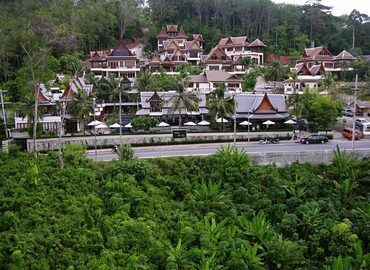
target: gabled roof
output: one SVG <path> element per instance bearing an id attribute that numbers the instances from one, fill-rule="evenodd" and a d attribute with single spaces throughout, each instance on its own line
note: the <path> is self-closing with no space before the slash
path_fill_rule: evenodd
<path id="1" fill-rule="evenodd" d="M 158 38 L 164 38 L 168 37 L 167 32 L 165 28 L 163 28 L 159 31 L 161 32 L 155 37 Z"/>
<path id="2" fill-rule="evenodd" d="M 216 83 L 241 83 L 242 81 L 240 78 L 235 75 L 227 73 L 227 72 L 220 70 L 205 70 L 203 74 L 197 75 L 192 75 L 188 76 L 189 80 L 189 82 L 196 83 L 207 83 L 211 82 Z"/>
<path id="3" fill-rule="evenodd" d="M 152 64 L 156 63 L 160 63 L 160 60 L 159 55 L 157 51 L 155 51 L 152 55 L 152 57 L 150 63 L 150 64 L 154 63 Z"/>
<path id="4" fill-rule="evenodd" d="M 166 56 L 166 57 L 161 63 L 162 65 L 167 66 L 172 66 L 173 64 L 172 60 L 168 57 L 170 56 Z"/>
<path id="5" fill-rule="evenodd" d="M 199 42 L 195 40 L 191 40 L 193 41 L 185 41 L 185 46 L 184 51 L 203 51 L 203 50 L 199 44 Z"/>
<path id="6" fill-rule="evenodd" d="M 335 60 L 356 60 L 356 58 L 351 55 L 348 51 L 344 50 L 341 53 L 334 57 Z"/>
<path id="7" fill-rule="evenodd" d="M 253 111 L 253 113 L 264 112 L 270 112 L 274 111 L 277 112 L 278 110 L 277 108 L 273 106 L 266 92 L 260 102 Z"/>
<path id="8" fill-rule="evenodd" d="M 164 41 L 163 44 L 163 48 L 164 46 L 163 50 L 168 51 L 166 50 L 171 50 L 180 49 L 180 48 L 177 42 L 176 41 L 171 39 L 172 40 Z"/>
<path id="9" fill-rule="evenodd" d="M 259 39 L 254 40 L 251 44 L 247 45 L 250 47 L 268 47 Z"/>
<path id="10" fill-rule="evenodd" d="M 241 93 L 236 96 L 237 104 L 237 114 L 241 117 L 251 115 L 251 119 L 264 119 L 257 115 L 264 115 L 265 113 L 266 118 L 271 120 L 276 119 L 283 119 L 288 116 L 286 112 L 285 98 L 284 95 L 278 94 L 257 94 Z M 261 110 L 266 109 L 268 110 Z"/>
<path id="11" fill-rule="evenodd" d="M 166 27 L 166 31 L 169 32 L 178 32 L 178 26 L 173 24 L 171 25 L 167 25 Z"/>
<path id="12" fill-rule="evenodd" d="M 184 28 L 181 28 L 177 36 L 179 38 L 183 38 L 187 39 L 188 38 L 183 29 Z"/>
<path id="13" fill-rule="evenodd" d="M 120 39 L 117 44 L 116 46 L 111 52 L 109 56 L 114 57 L 130 56 L 134 56 L 130 50 L 127 47 L 124 43 L 122 39 Z"/>
<path id="14" fill-rule="evenodd" d="M 305 62 L 301 62 L 303 63 L 297 63 L 295 67 L 297 73 L 299 74 L 310 75 L 311 73 L 311 72 L 307 66 Z"/>
<path id="15" fill-rule="evenodd" d="M 198 41 L 204 41 L 203 36 L 200 34 L 193 34 L 192 37 L 193 35 L 193 40 Z"/>
<path id="16" fill-rule="evenodd" d="M 304 52 L 300 60 L 313 61 L 318 60 L 318 61 L 322 60 L 326 60 L 329 61 L 334 59 L 332 55 L 329 50 L 326 47 L 322 46 L 318 46 L 320 47 L 309 48 L 305 48 Z"/>
<path id="17" fill-rule="evenodd" d="M 159 96 L 157 92 L 158 91 L 155 91 L 152 96 L 146 99 L 146 102 L 162 102 L 165 100 Z"/>
<path id="18" fill-rule="evenodd" d="M 241 46 L 246 46 L 250 44 L 250 42 L 247 36 L 240 36 L 238 37 L 234 37 L 222 38 L 219 42 L 217 46 L 224 47 Z"/>
<path id="19" fill-rule="evenodd" d="M 214 47 L 207 56 L 204 61 L 206 62 L 206 63 L 210 61 L 215 62 L 213 61 L 222 62 L 229 62 L 231 63 L 232 61 L 230 57 L 226 55 L 225 51 L 218 47 Z M 212 58 L 214 56 L 218 59 L 212 59 Z"/>
<path id="20" fill-rule="evenodd" d="M 323 65 L 321 64 L 317 65 L 313 65 L 310 70 L 311 75 L 321 75 L 325 73 L 325 69 Z"/>

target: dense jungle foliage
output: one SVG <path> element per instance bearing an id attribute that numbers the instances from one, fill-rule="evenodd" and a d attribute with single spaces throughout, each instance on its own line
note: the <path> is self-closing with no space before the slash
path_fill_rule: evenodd
<path id="1" fill-rule="evenodd" d="M 64 152 L 65 170 L 59 170 L 57 154 L 52 152 L 36 160 L 29 154 L 11 150 L 10 154 L 0 154 L 0 269 L 230 269 L 369 269 L 370 206 L 370 160 L 357 161 L 337 151 L 331 165 L 293 164 L 284 168 L 272 166 L 252 166 L 246 153 L 227 148 L 220 149 L 214 156 L 165 159 L 116 161 L 108 163 L 95 163 L 84 158 L 84 151 L 68 147 Z"/>
<path id="2" fill-rule="evenodd" d="M 89 50 L 109 49 L 116 43 L 117 38 L 122 37 L 127 41 L 142 36 L 142 28 L 146 28 L 147 51 L 153 51 L 156 47 L 156 36 L 162 27 L 168 24 L 179 24 L 188 34 L 201 33 L 204 37 L 206 54 L 223 37 L 239 35 L 248 35 L 251 39 L 260 38 L 268 46 L 268 50 L 280 54 L 289 54 L 296 57 L 302 53 L 302 49 L 308 46 L 311 39 L 318 45 L 327 45 L 332 54 L 337 54 L 344 49 L 352 49 L 353 55 L 370 54 L 370 23 L 367 15 L 355 10 L 349 14 L 338 17 L 331 14 L 331 8 L 321 4 L 320 0 L 312 0 L 301 6 L 276 4 L 268 0 L 123 0 L 108 0 L 104 1 L 92 0 L 7 0 L 0 2 L 0 71 L 0 80 L 5 81 L 14 77 L 15 73 L 24 65 L 26 54 L 21 45 L 28 49 L 33 46 L 45 48 L 56 58 L 66 57 L 79 51 L 81 59 L 85 59 Z M 69 69 L 63 66 L 64 71 Z"/>

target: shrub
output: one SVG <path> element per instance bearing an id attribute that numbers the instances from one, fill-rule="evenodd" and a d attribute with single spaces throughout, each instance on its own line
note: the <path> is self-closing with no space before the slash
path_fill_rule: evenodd
<path id="1" fill-rule="evenodd" d="M 134 157 L 134 152 L 130 144 L 125 144 L 120 146 L 119 145 L 118 152 L 118 156 L 120 160 L 132 160 Z"/>

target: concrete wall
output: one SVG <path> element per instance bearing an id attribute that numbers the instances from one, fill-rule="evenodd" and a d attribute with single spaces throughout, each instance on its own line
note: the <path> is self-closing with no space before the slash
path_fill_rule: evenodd
<path id="1" fill-rule="evenodd" d="M 150 134 L 146 135 L 122 135 L 122 142 L 125 144 L 139 144 L 162 143 L 169 142 L 173 141 L 172 134 Z M 225 140 L 233 140 L 233 133 L 188 133 L 186 139 L 176 139 L 176 141 L 193 141 L 216 140 L 222 139 Z M 54 150 L 58 149 L 59 143 L 58 138 L 53 138 L 49 139 L 36 139 L 36 151 L 43 151 Z M 89 146 L 94 146 L 94 136 L 86 136 L 84 137 L 63 137 L 61 142 L 65 145 L 68 144 L 77 143 Z M 96 145 L 99 146 L 107 145 L 120 144 L 119 136 L 116 135 L 110 136 L 96 136 Z M 286 136 L 289 132 L 271 132 L 268 136 Z M 32 152 L 33 146 L 33 140 L 28 138 L 27 143 L 27 150 Z M 246 139 L 248 135 L 246 132 L 241 133 L 239 131 L 237 134 L 237 139 Z M 251 131 L 250 136 L 251 137 L 263 136 L 263 133 L 254 132 L 253 134 Z"/>
<path id="2" fill-rule="evenodd" d="M 254 165 L 270 165 L 274 164 L 279 167 L 283 167 L 294 162 L 316 164 L 330 164 L 334 156 L 333 150 L 325 150 L 321 151 L 300 152 L 296 152 L 288 153 L 290 152 L 276 153 L 249 153 L 250 156 Z M 370 152 L 367 150 L 358 149 L 353 151 L 346 151 L 346 153 L 352 155 L 360 160 L 366 158 L 370 158 Z"/>

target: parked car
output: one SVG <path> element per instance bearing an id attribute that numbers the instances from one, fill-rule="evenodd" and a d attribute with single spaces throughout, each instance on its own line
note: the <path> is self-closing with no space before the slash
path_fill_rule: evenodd
<path id="1" fill-rule="evenodd" d="M 300 143 L 305 144 L 322 143 L 326 143 L 328 142 L 328 138 L 324 135 L 312 135 L 301 139 L 300 142 Z"/>
<path id="2" fill-rule="evenodd" d="M 353 130 L 350 128 L 344 128 L 342 131 L 342 135 L 346 138 L 350 140 L 352 140 Z M 360 140 L 360 139 L 364 138 L 364 137 L 363 133 L 357 130 L 355 130 L 355 132 L 354 139 L 356 140 Z"/>
<path id="3" fill-rule="evenodd" d="M 352 109 L 346 108 L 342 110 L 342 115 L 345 116 L 351 117 L 355 114 L 350 110 Z"/>

